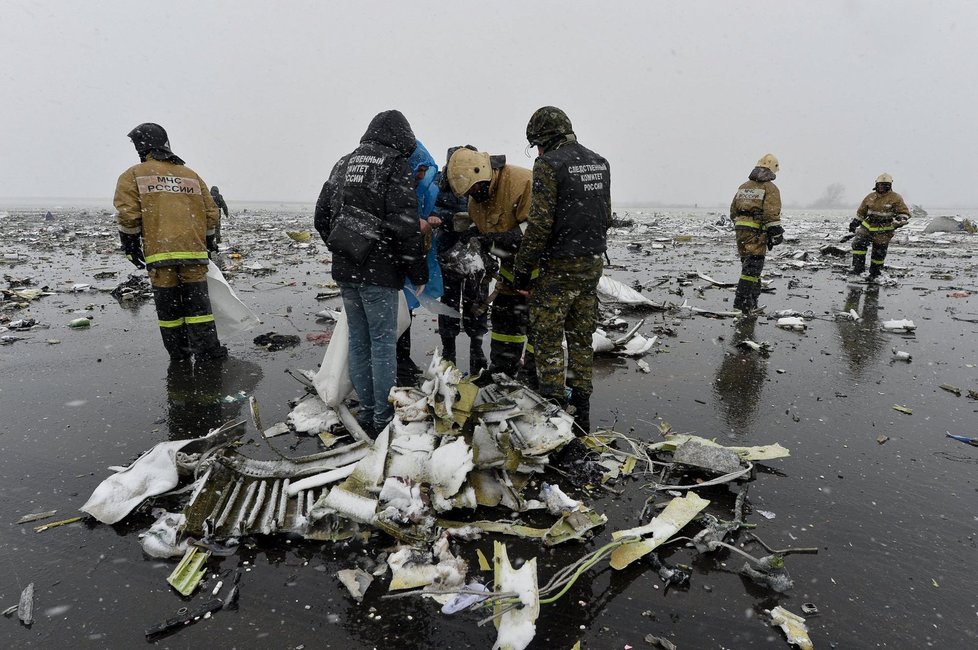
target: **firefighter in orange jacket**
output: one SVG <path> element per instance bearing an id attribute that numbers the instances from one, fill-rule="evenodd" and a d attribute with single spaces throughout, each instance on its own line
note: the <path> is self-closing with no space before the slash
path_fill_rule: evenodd
<path id="1" fill-rule="evenodd" d="M 128 133 L 142 162 L 127 169 L 118 179 L 114 199 L 122 246 L 127 258 L 138 268 L 147 268 L 154 295 L 163 343 L 172 361 L 187 360 L 193 355 L 199 360 L 227 357 L 227 350 L 219 341 L 209 299 L 206 278 L 209 251 L 216 251 L 215 230 L 219 223 L 219 212 L 203 180 L 171 151 L 166 131 L 157 124 L 143 123 Z"/>
<path id="2" fill-rule="evenodd" d="M 730 217 L 735 226 L 737 247 L 742 266 L 733 307 L 748 316 L 758 308 L 758 300 L 761 290 L 761 278 L 766 252 L 783 241 L 784 231 L 780 224 L 781 200 L 779 189 L 773 182 L 779 169 L 779 161 L 771 154 L 766 154 L 758 161 L 748 177 L 748 181 L 740 185 L 731 204 Z"/>
<path id="3" fill-rule="evenodd" d="M 897 229 L 906 225 L 912 215 L 901 195 L 892 190 L 893 177 L 889 174 L 884 173 L 876 178 L 873 192 L 865 197 L 857 210 L 857 216 L 850 221 L 849 229 L 855 236 L 852 243 L 853 264 L 849 274 L 859 275 L 865 271 L 867 251 L 872 243 L 871 264 L 869 274 L 870 280 L 876 279 L 882 272 L 889 243 Z"/>

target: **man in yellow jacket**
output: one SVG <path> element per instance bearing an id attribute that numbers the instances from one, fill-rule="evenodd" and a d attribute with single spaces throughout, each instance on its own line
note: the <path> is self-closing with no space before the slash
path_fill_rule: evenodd
<path id="1" fill-rule="evenodd" d="M 865 197 L 857 210 L 857 216 L 850 221 L 849 230 L 856 235 L 852 242 L 853 265 L 850 274 L 859 275 L 865 271 L 866 257 L 870 244 L 872 244 L 871 264 L 869 274 L 870 280 L 877 278 L 882 271 L 889 243 L 897 229 L 906 225 L 911 215 L 910 211 L 901 195 L 892 190 L 893 177 L 889 174 L 884 173 L 877 177 L 873 191 Z"/>
<path id="2" fill-rule="evenodd" d="M 516 379 L 526 342 L 529 314 L 526 296 L 514 289 L 513 264 L 523 236 L 523 225 L 529 215 L 532 187 L 532 173 L 529 169 L 507 164 L 504 155 L 495 156 L 463 147 L 456 150 L 449 160 L 446 172 L 450 186 L 457 195 L 468 197 L 468 215 L 478 232 L 484 249 L 499 259 L 499 273 L 496 279 L 496 292 L 491 311 L 490 357 L 488 375 L 501 371 Z M 524 359 L 523 373 L 531 384 L 535 384 L 535 367 L 532 350 L 527 349 Z"/>
<path id="3" fill-rule="evenodd" d="M 766 252 L 783 241 L 784 231 L 780 224 L 781 200 L 779 189 L 773 182 L 779 169 L 779 162 L 773 154 L 765 154 L 756 164 L 745 183 L 740 185 L 731 204 L 729 216 L 735 227 L 737 247 L 742 266 L 733 307 L 748 315 L 758 307 L 758 299 L 761 289 L 761 278 Z"/>
<path id="4" fill-rule="evenodd" d="M 227 349 L 219 343 L 206 283 L 209 251 L 216 251 L 215 231 L 219 223 L 219 212 L 204 181 L 171 151 L 166 131 L 157 124 L 143 123 L 128 133 L 141 162 L 129 168 L 118 179 L 114 199 L 122 247 L 128 259 L 138 268 L 147 268 L 154 295 L 163 343 L 172 361 L 188 360 L 193 354 L 198 360 L 227 357 Z"/>

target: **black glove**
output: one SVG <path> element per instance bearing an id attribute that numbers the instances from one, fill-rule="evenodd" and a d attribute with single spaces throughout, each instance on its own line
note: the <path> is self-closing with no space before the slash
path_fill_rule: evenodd
<path id="1" fill-rule="evenodd" d="M 218 253 L 217 239 L 216 234 L 212 235 L 206 235 L 206 246 L 208 253 L 209 258 L 211 253 Z"/>
<path id="2" fill-rule="evenodd" d="M 776 226 L 771 226 L 766 229 L 767 239 L 767 247 L 769 251 L 775 246 L 783 243 L 784 239 L 784 229 L 780 226 L 774 225 Z"/>
<path id="3" fill-rule="evenodd" d="M 120 232 L 120 238 L 122 245 L 123 251 L 129 261 L 133 263 L 138 269 L 142 269 L 146 267 L 145 259 L 142 251 L 140 235 L 136 234 L 131 234 Z"/>
<path id="4" fill-rule="evenodd" d="M 857 229 L 861 223 L 860 219 L 854 217 L 849 224 L 848 229 L 850 233 L 855 233 Z"/>

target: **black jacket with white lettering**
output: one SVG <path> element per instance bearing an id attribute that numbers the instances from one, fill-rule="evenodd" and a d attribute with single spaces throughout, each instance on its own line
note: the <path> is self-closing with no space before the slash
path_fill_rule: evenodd
<path id="1" fill-rule="evenodd" d="M 610 186 L 610 170 L 607 159 L 571 140 L 543 153 L 534 164 L 533 191 L 533 204 L 530 209 L 529 224 L 517 262 L 518 270 L 526 271 L 536 259 L 581 257 L 601 254 L 606 250 L 607 231 L 610 226 L 611 211 Z M 547 222 L 552 220 L 552 225 L 547 229 Z"/>
<path id="2" fill-rule="evenodd" d="M 413 174 L 407 160 L 415 147 L 415 137 L 407 120 L 398 110 L 383 112 L 374 117 L 360 141 L 360 146 L 337 162 L 322 189 L 315 209 L 315 226 L 325 243 L 343 204 L 354 206 L 379 218 L 383 225 L 378 240 L 362 263 L 358 264 L 340 254 L 333 256 L 332 275 L 337 282 L 359 283 L 401 289 L 406 275 L 418 286 L 427 283 L 428 273 L 419 224 Z"/>

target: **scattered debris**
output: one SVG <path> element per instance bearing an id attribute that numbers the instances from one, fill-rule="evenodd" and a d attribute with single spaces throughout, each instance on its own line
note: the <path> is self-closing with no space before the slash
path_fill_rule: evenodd
<path id="1" fill-rule="evenodd" d="M 896 348 L 892 348 L 893 361 L 904 361 L 908 363 L 912 361 L 912 357 L 911 353 L 904 351 L 897 350 Z"/>
<path id="2" fill-rule="evenodd" d="M 785 634 L 787 642 L 791 645 L 797 646 L 801 650 L 813 650 L 813 645 L 808 635 L 808 630 L 805 624 L 804 618 L 787 610 L 780 606 L 778 606 L 771 610 L 766 610 L 766 614 L 771 618 L 771 627 L 780 627 Z"/>
<path id="3" fill-rule="evenodd" d="M 912 415 L 912 409 L 902 405 L 898 405 L 894 404 L 892 408 L 895 410 L 908 415 Z"/>
<path id="4" fill-rule="evenodd" d="M 257 346 L 262 347 L 269 351 L 278 351 L 299 345 L 301 341 L 300 337 L 296 335 L 286 335 L 273 332 L 269 332 L 253 338 L 253 343 Z"/>
<path id="5" fill-rule="evenodd" d="M 881 433 L 876 438 L 877 443 L 881 445 L 886 443 L 891 438 L 885 434 Z"/>
<path id="6" fill-rule="evenodd" d="M 52 511 L 47 511 L 29 514 L 23 516 L 17 520 L 16 524 L 21 524 L 36 521 L 42 519 L 48 518 L 52 516 L 57 513 L 57 510 L 50 510 Z"/>
<path id="7" fill-rule="evenodd" d="M 81 517 L 74 517 L 66 519 L 41 525 L 34 527 L 34 532 L 38 533 L 43 532 L 49 529 L 75 523 L 81 520 Z"/>
<path id="8" fill-rule="evenodd" d="M 210 556 L 210 552 L 191 545 L 186 551 L 181 560 L 167 579 L 168 584 L 183 596 L 190 596 L 197 587 L 206 572 L 205 563 Z"/>
<path id="9" fill-rule="evenodd" d="M 35 598 L 34 600 L 35 587 L 33 582 L 32 582 L 22 591 L 17 609 L 17 615 L 22 624 L 29 626 L 33 624 L 34 619 Z"/>
<path id="10" fill-rule="evenodd" d="M 948 437 L 967 444 L 978 447 L 978 438 L 952 434 L 946 431 L 946 436 Z"/>
<path id="11" fill-rule="evenodd" d="M 962 390 L 954 386 L 946 384 L 942 384 L 938 387 L 946 391 L 954 394 L 959 397 L 962 395 Z"/>
<path id="12" fill-rule="evenodd" d="M 898 319 L 896 320 L 887 320 L 880 323 L 880 326 L 882 330 L 890 332 L 905 333 L 912 332 L 917 328 L 912 320 L 902 319 Z"/>

